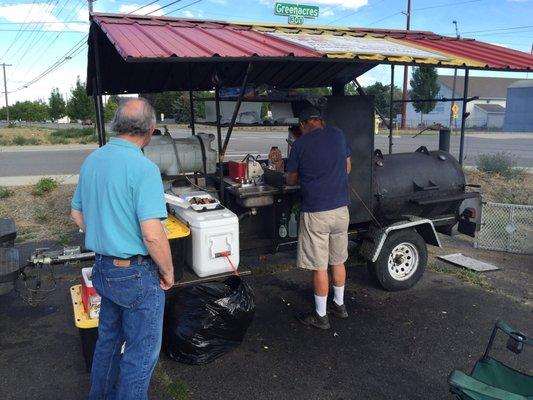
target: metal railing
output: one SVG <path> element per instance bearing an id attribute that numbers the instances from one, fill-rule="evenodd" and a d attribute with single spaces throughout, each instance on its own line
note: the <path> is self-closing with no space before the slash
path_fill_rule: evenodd
<path id="1" fill-rule="evenodd" d="M 503 251 L 514 253 L 527 254 L 533 254 L 533 206 L 495 203 L 484 203 L 482 215 L 481 229 L 476 239 L 475 247 L 483 249 Z"/>

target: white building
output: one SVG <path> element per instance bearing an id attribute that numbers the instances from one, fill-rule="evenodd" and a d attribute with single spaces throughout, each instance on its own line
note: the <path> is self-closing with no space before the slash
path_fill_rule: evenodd
<path id="1" fill-rule="evenodd" d="M 466 126 L 470 128 L 485 128 L 502 129 L 505 112 L 507 89 L 510 85 L 520 80 L 513 78 L 479 77 L 469 77 L 469 84 L 468 97 L 478 96 L 480 99 L 469 102 L 466 110 L 470 115 L 466 121 Z M 422 115 L 414 110 L 412 103 L 408 103 L 406 120 L 408 127 L 416 127 L 420 126 L 422 120 L 422 125 L 429 125 L 437 123 L 448 126 L 451 109 L 451 102 L 439 102 L 431 113 Z M 457 77 L 455 95 L 452 95 L 453 81 L 453 76 L 439 76 L 438 81 L 440 88 L 437 98 L 462 98 L 463 92 L 464 77 L 460 76 Z M 459 110 L 458 116 L 452 124 L 455 127 L 460 127 L 462 111 L 462 102 L 458 102 Z"/>

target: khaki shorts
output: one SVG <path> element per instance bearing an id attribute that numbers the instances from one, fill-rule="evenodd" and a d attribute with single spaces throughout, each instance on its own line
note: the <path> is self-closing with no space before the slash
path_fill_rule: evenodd
<path id="1" fill-rule="evenodd" d="M 349 214 L 348 207 L 343 207 L 332 210 L 320 212 L 301 212 L 300 221 L 297 262 L 298 267 L 313 270 L 323 270 L 328 268 L 328 265 L 337 265 L 342 264 L 348 259 L 348 238 Z"/>

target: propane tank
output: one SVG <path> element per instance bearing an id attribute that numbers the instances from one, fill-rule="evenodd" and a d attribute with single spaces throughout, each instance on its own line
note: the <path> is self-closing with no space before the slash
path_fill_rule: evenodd
<path id="1" fill-rule="evenodd" d="M 216 172 L 217 153 L 212 148 L 212 143 L 215 135 L 203 133 L 183 138 L 173 138 L 169 135 L 153 136 L 148 146 L 143 149 L 145 156 L 157 165 L 163 175 L 174 176 L 198 172 L 204 172 L 204 154 L 206 174 L 212 174 Z"/>

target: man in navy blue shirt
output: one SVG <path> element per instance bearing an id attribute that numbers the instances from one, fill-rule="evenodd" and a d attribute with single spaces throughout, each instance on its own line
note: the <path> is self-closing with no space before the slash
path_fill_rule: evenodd
<path id="1" fill-rule="evenodd" d="M 340 318 L 348 318 L 344 300 L 344 292 L 346 272 L 344 264 L 348 257 L 348 234 L 349 216 L 348 207 L 349 203 L 348 178 L 351 168 L 351 151 L 342 131 L 334 127 L 326 127 L 320 111 L 310 106 L 300 113 L 300 124 L 304 135 L 292 145 L 286 169 L 286 180 L 289 185 L 300 184 L 302 200 L 298 246 L 297 264 L 301 268 L 312 270 L 315 305 L 315 311 L 301 318 L 302 323 L 322 329 L 329 329 L 328 313 Z M 331 304 L 327 303 L 329 287 L 328 265 L 331 265 L 334 296 Z"/>

